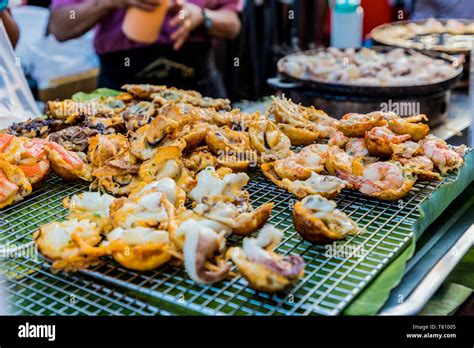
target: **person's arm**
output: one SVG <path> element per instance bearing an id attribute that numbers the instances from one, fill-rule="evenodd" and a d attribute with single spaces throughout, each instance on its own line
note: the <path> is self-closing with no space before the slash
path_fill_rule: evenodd
<path id="1" fill-rule="evenodd" d="M 53 9 L 51 14 L 48 28 L 50 33 L 54 35 L 58 41 L 64 41 L 79 37 L 91 29 L 105 16 L 109 14 L 111 10 L 133 6 L 141 8 L 148 11 L 153 10 L 160 2 L 160 0 L 88 0 L 83 2 L 60 6 Z"/>
<path id="2" fill-rule="evenodd" d="M 20 35 L 19 29 L 16 23 L 12 17 L 8 9 L 4 9 L 6 10 L 0 12 L 0 17 L 4 25 L 10 41 L 13 47 L 15 47 L 19 39 L 19 35 Z"/>
<path id="3" fill-rule="evenodd" d="M 180 49 L 191 32 L 203 24 L 205 19 L 201 7 L 198 6 L 192 3 L 178 1 L 179 7 L 181 8 L 175 16 L 171 19 L 170 24 L 171 27 L 178 27 L 171 36 L 174 43 L 174 49 L 176 50 Z M 228 39 L 233 39 L 240 33 L 241 27 L 241 23 L 236 11 L 224 8 L 215 10 L 206 9 L 206 15 L 212 20 L 212 26 L 208 29 L 208 34 L 214 37 Z"/>

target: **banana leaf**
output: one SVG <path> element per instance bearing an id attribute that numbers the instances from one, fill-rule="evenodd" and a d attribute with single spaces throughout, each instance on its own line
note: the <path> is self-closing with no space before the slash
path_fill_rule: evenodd
<path id="1" fill-rule="evenodd" d="M 71 99 L 76 102 L 86 102 L 91 101 L 97 99 L 101 97 L 112 97 L 117 96 L 123 93 L 123 92 L 107 88 L 100 88 L 90 93 L 79 92 L 74 94 Z"/>

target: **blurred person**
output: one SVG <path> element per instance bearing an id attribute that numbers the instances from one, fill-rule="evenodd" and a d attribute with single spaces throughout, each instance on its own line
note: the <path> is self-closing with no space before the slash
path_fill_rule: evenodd
<path id="1" fill-rule="evenodd" d="M 8 0 L 0 0 L 0 19 L 4 25 L 8 36 L 13 47 L 15 47 L 19 39 L 19 35 L 20 35 L 19 29 L 16 23 L 12 17 L 10 12 L 7 6 L 8 6 Z"/>
<path id="2" fill-rule="evenodd" d="M 432 17 L 440 19 L 456 18 L 467 19 L 474 19 L 474 0 L 412 0 L 411 9 L 412 7 L 411 18 L 414 19 L 424 19 Z"/>
<path id="3" fill-rule="evenodd" d="M 170 0 L 170 5 L 157 42 L 151 45 L 142 44 L 129 40 L 122 31 L 122 24 L 127 8 L 133 6 L 150 12 L 160 4 L 160 0 L 53 0 L 49 26 L 49 30 L 60 42 L 79 37 L 94 27 L 96 27 L 94 45 L 101 64 L 101 72 L 99 78 L 99 86 L 119 89 L 124 83 L 139 83 L 162 84 L 181 88 L 198 90 L 204 95 L 212 97 L 225 97 L 226 93 L 222 78 L 216 68 L 213 55 L 213 38 L 233 39 L 240 33 L 241 25 L 238 13 L 242 11 L 242 0 Z"/>

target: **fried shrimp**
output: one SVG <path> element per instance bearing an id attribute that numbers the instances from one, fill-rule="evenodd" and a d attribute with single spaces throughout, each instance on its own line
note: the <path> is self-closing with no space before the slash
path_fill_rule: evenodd
<path id="1" fill-rule="evenodd" d="M 351 113 L 344 115 L 337 126 L 339 131 L 341 131 L 345 136 L 350 137 L 363 137 L 365 133 L 371 130 L 375 127 L 379 127 L 383 126 L 387 124 L 386 120 L 382 114 L 378 112 L 366 114 Z"/>
<path id="2" fill-rule="evenodd" d="M 425 156 L 429 158 L 433 163 L 436 168 L 443 174 L 449 172 L 458 168 L 464 163 L 463 155 L 449 148 L 446 142 L 432 135 L 429 135 L 424 139 L 420 141 L 420 144 L 423 148 Z"/>
<path id="3" fill-rule="evenodd" d="M 391 130 L 386 127 L 374 127 L 369 131 L 365 133 L 365 141 L 368 149 L 371 154 L 378 157 L 389 157 L 393 154 L 393 150 L 391 145 L 395 144 L 399 144 L 411 138 L 409 134 L 402 135 L 398 135 L 394 134 Z"/>
<path id="4" fill-rule="evenodd" d="M 364 170 L 362 176 L 352 175 L 343 171 L 337 171 L 336 174 L 341 178 L 348 181 L 351 184 L 352 188 L 359 190 L 363 194 L 383 200 L 388 201 L 394 201 L 404 197 L 410 192 L 416 180 L 411 175 L 409 170 L 404 170 L 404 168 L 396 162 L 379 162 L 368 165 Z"/>
<path id="5" fill-rule="evenodd" d="M 424 138 L 429 134 L 430 130 L 429 126 L 420 122 L 421 120 L 428 121 L 427 115 L 418 115 L 405 118 L 395 118 L 388 121 L 387 127 L 394 133 L 400 135 L 410 135 L 412 140 L 416 142 Z"/>
<path id="6" fill-rule="evenodd" d="M 275 161 L 272 166 L 274 170 L 280 178 L 287 178 L 291 180 L 304 180 L 310 177 L 313 172 L 318 173 L 324 172 L 325 168 L 324 166 L 327 158 L 329 148 L 327 145 L 317 144 L 313 144 L 305 147 L 297 153 L 283 159 Z"/>

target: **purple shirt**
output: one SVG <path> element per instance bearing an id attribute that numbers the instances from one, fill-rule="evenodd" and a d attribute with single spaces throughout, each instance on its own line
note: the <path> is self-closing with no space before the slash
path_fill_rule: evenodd
<path id="1" fill-rule="evenodd" d="M 105 17 L 97 24 L 96 29 L 94 42 L 95 50 L 99 54 L 147 46 L 133 41 L 126 37 L 121 28 L 125 13 L 125 10 L 115 10 L 109 15 Z M 188 2 L 213 10 L 224 9 L 229 9 L 237 12 L 241 12 L 243 7 L 242 0 L 188 0 Z M 176 28 L 171 28 L 168 23 L 172 16 L 166 16 L 159 38 L 156 43 L 169 44 L 173 41 L 169 38 Z M 84 0 L 52 0 L 52 8 L 57 8 L 63 6 L 84 2 Z M 192 32 L 188 38 L 188 42 L 201 42 L 206 40 L 206 36 L 202 33 Z"/>

